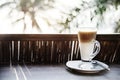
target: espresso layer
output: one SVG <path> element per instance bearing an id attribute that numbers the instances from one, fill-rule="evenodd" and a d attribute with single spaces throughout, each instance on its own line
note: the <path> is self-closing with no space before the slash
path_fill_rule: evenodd
<path id="1" fill-rule="evenodd" d="M 80 41 L 81 42 L 89 42 L 95 39 L 96 37 L 96 32 L 95 31 L 93 32 L 78 32 L 78 38 Z"/>

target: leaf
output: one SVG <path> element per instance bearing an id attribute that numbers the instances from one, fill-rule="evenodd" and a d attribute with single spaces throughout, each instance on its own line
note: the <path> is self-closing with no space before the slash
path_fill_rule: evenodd
<path id="1" fill-rule="evenodd" d="M 93 15 L 90 19 L 92 21 L 94 17 Z"/>
<path id="2" fill-rule="evenodd" d="M 80 11 L 80 8 L 76 8 L 75 11 L 78 12 Z"/>
<path id="3" fill-rule="evenodd" d="M 24 20 L 24 17 L 20 18 L 13 22 L 12 24 L 14 24 L 22 20 Z"/>
<path id="4" fill-rule="evenodd" d="M 1 3 L 0 8 L 2 8 L 11 4 L 16 3 L 14 2 L 7 2 L 2 4 Z"/>

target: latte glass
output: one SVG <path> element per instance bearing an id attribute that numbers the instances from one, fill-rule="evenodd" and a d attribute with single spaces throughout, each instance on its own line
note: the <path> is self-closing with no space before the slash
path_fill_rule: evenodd
<path id="1" fill-rule="evenodd" d="M 78 37 L 80 50 L 81 60 L 85 62 L 91 62 L 94 57 L 99 53 L 100 49 L 100 44 L 96 39 L 97 28 L 95 27 L 81 27 L 78 32 Z"/>

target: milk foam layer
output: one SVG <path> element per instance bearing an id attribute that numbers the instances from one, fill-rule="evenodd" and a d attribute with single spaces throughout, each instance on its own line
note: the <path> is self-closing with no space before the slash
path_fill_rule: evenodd
<path id="1" fill-rule="evenodd" d="M 81 27 L 79 31 L 82 32 L 96 32 L 97 30 L 97 28 L 93 27 L 82 27 L 82 29 Z"/>

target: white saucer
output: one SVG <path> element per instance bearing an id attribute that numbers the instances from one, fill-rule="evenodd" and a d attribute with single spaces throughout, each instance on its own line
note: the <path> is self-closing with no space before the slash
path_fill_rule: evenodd
<path id="1" fill-rule="evenodd" d="M 101 71 L 108 70 L 110 70 L 109 66 L 106 64 L 102 62 L 95 60 L 92 61 L 92 63 L 87 62 L 83 62 L 80 60 L 75 60 L 71 61 L 68 61 L 66 64 L 66 65 L 69 70 L 76 71 L 82 73 L 97 73 Z M 81 67 L 81 65 L 82 65 L 82 66 Z M 92 66 L 92 67 L 91 68 L 91 66 Z"/>

